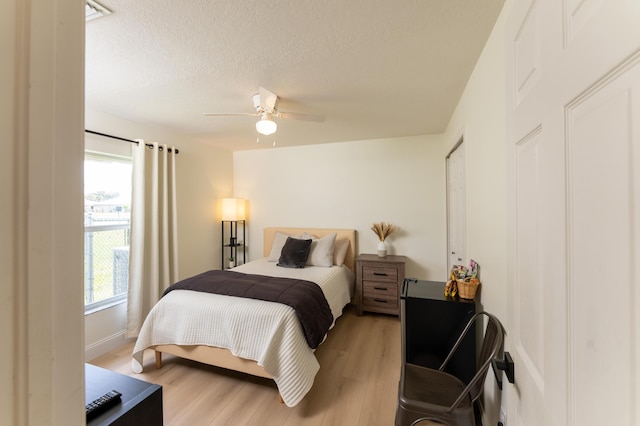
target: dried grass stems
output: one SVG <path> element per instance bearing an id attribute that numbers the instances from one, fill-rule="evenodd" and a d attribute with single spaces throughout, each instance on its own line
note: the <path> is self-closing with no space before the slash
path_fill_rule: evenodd
<path id="1" fill-rule="evenodd" d="M 392 234 L 397 228 L 393 225 L 388 223 L 382 222 L 380 223 L 374 223 L 371 228 L 377 236 L 381 242 L 384 242 L 388 236 Z"/>

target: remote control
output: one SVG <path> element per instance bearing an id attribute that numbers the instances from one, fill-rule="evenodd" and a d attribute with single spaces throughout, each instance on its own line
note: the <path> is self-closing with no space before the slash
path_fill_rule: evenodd
<path id="1" fill-rule="evenodd" d="M 86 405 L 86 417 L 88 421 L 109 408 L 121 401 L 121 393 L 115 390 L 112 390 L 99 398 Z"/>

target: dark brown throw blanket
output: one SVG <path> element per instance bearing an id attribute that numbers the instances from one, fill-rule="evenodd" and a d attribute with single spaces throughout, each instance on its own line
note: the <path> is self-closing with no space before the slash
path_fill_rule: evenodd
<path id="1" fill-rule="evenodd" d="M 225 295 L 249 298 L 285 304 L 293 308 L 302 326 L 308 345 L 313 349 L 317 348 L 322 341 L 334 320 L 330 308 L 321 288 L 313 282 L 302 280 L 241 273 L 230 271 L 212 270 L 186 279 L 172 285 L 165 290 L 163 296 L 174 290 L 190 290 Z"/>

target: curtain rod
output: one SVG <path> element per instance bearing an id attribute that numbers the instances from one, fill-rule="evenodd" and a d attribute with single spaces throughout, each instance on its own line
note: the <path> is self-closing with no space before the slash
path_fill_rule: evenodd
<path id="1" fill-rule="evenodd" d="M 137 144 L 139 144 L 139 141 L 124 138 L 94 131 L 85 129 L 85 132 L 101 136 L 119 140 Z M 154 148 L 152 144 L 144 144 L 150 148 Z M 179 151 L 176 147 L 175 151 L 175 155 L 179 154 Z M 168 152 L 172 152 L 172 148 L 168 148 Z M 163 149 L 160 145 L 159 150 L 163 150 Z"/>

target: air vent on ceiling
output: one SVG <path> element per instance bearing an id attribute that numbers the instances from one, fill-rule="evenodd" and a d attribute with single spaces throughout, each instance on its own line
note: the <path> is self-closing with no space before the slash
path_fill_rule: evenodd
<path id="1" fill-rule="evenodd" d="M 100 4 L 93 0 L 86 0 L 85 15 L 86 13 L 86 22 L 109 14 L 112 12 Z"/>

